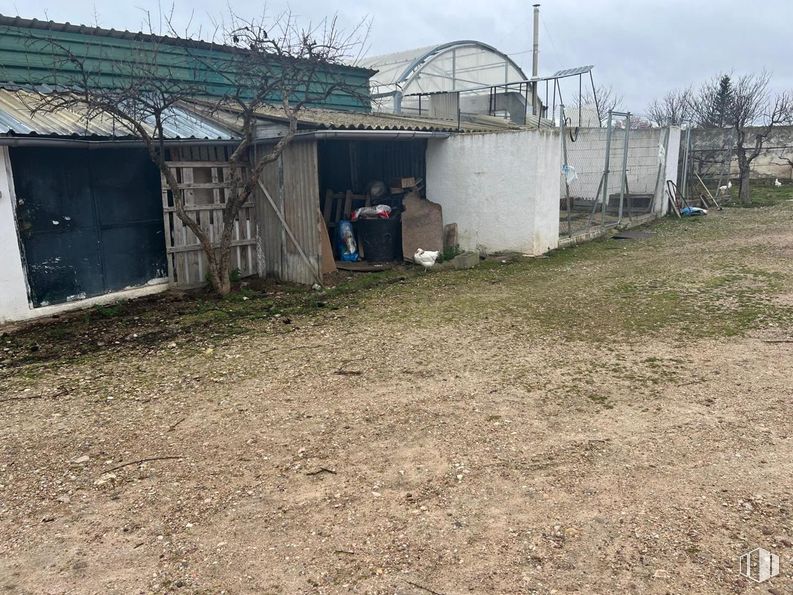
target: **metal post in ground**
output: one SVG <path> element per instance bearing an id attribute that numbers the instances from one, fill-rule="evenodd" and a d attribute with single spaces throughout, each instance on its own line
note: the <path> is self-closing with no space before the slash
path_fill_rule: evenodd
<path id="1" fill-rule="evenodd" d="M 612 110 L 609 110 L 608 114 L 607 133 L 605 155 L 605 161 L 603 179 L 603 197 L 601 219 L 601 226 L 605 226 L 608 200 L 608 182 L 610 163 L 610 154 L 613 129 L 612 122 Z"/>
<path id="2" fill-rule="evenodd" d="M 625 132 L 623 146 L 623 155 L 621 175 L 621 184 L 618 217 L 618 224 L 622 222 L 624 200 L 626 191 L 627 175 L 627 166 L 629 142 L 630 122 L 631 115 L 629 111 L 625 116 Z"/>
<path id="3" fill-rule="evenodd" d="M 568 180 L 567 174 L 568 160 L 566 132 L 566 118 L 564 104 L 560 104 L 560 130 L 562 142 L 563 160 L 564 167 L 562 172 L 564 177 L 565 192 L 567 213 L 567 219 L 568 237 L 572 237 L 572 222 L 571 217 L 572 205 Z"/>

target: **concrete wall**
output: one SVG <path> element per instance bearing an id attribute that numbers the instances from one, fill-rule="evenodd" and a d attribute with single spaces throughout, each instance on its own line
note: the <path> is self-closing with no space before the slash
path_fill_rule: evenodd
<path id="1" fill-rule="evenodd" d="M 23 267 L 18 234 L 16 224 L 16 197 L 14 192 L 8 147 L 0 147 L 0 255 L 0 323 L 12 320 L 19 320 L 27 317 L 30 312 L 27 284 Z"/>
<path id="2" fill-rule="evenodd" d="M 517 251 L 528 254 L 541 254 L 558 246 L 560 165 L 561 157 L 558 130 L 545 130 L 454 135 L 448 139 L 429 141 L 427 153 L 427 197 L 443 206 L 444 223 L 458 223 L 460 245 L 462 249 L 488 252 Z"/>
<path id="3" fill-rule="evenodd" d="M 725 131 L 718 129 L 693 129 L 691 136 L 694 169 L 701 177 L 711 179 L 718 178 L 726 155 L 725 146 L 733 152 L 730 167 L 730 175 L 734 180 L 739 174 L 737 160 L 734 156 L 734 132 L 730 130 Z M 775 128 L 765 142 L 763 152 L 752 162 L 752 178 L 778 178 L 782 180 L 793 180 L 793 166 L 785 161 L 785 159 L 793 160 L 793 126 L 782 126 Z M 683 155 L 685 148 L 685 135 L 682 135 L 680 154 Z M 753 135 L 751 127 L 747 132 L 747 138 L 752 139 Z"/>
<path id="4" fill-rule="evenodd" d="M 656 212 L 665 212 L 667 202 L 663 200 L 663 187 L 667 179 L 676 180 L 680 142 L 680 129 L 676 127 L 631 130 L 628 139 L 627 188 L 630 193 L 656 194 L 655 204 Z M 567 146 L 568 163 L 575 168 L 578 178 L 569 185 L 571 197 L 595 201 L 602 196 L 602 188 L 598 191 L 605 165 L 607 138 L 607 128 L 580 128 L 575 143 L 568 139 Z M 614 130 L 611 139 L 608 188 L 609 195 L 620 192 L 625 130 Z M 560 196 L 564 197 L 565 188 L 563 183 Z M 662 173 L 659 181 L 659 166 Z"/>

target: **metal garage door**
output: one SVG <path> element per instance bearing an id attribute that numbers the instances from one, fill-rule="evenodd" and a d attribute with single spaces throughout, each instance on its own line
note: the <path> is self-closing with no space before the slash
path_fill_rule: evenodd
<path id="1" fill-rule="evenodd" d="M 13 148 L 10 153 L 17 199 L 17 216 L 24 252 L 32 303 L 37 306 L 68 302 L 144 284 L 151 280 L 167 276 L 159 174 L 143 149 L 109 149 Z"/>

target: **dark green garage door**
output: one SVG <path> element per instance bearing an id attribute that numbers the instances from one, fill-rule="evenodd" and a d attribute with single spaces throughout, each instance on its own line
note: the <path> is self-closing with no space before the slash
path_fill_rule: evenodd
<path id="1" fill-rule="evenodd" d="M 159 173 L 143 149 L 112 149 L 12 148 L 10 154 L 17 199 L 17 217 L 24 250 L 32 303 L 37 306 L 67 302 L 145 284 L 150 280 L 167 276 Z"/>

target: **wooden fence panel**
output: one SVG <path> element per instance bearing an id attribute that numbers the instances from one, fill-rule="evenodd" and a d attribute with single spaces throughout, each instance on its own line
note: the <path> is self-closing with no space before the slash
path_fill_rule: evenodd
<path id="1" fill-rule="evenodd" d="M 201 150 L 196 148 L 181 150 L 171 156 L 173 160 L 168 162 L 168 166 L 174 173 L 178 182 L 178 190 L 183 193 L 186 209 L 199 225 L 208 235 L 212 243 L 218 246 L 223 228 L 223 210 L 231 190 L 231 179 L 229 162 L 220 160 L 226 157 L 220 150 Z M 162 184 L 163 207 L 170 281 L 173 285 L 184 288 L 205 285 L 208 268 L 205 254 L 196 236 L 177 216 L 173 196 L 163 176 Z M 237 269 L 241 277 L 257 274 L 255 204 L 251 200 L 242 206 L 234 223 L 231 260 L 233 269 Z"/>

